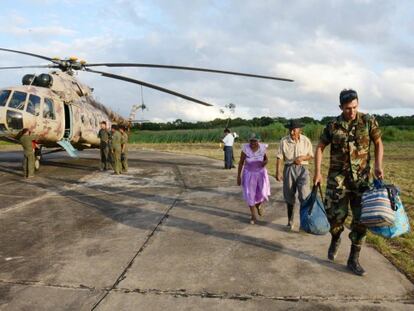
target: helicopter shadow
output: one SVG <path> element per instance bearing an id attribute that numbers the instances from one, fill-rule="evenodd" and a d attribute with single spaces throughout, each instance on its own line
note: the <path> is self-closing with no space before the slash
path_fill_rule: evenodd
<path id="1" fill-rule="evenodd" d="M 107 218 L 119 223 L 142 230 L 154 230 L 154 219 L 162 220 L 166 215 L 165 212 L 160 212 L 140 207 L 140 205 L 144 205 L 150 203 L 158 203 L 171 206 L 174 205 L 173 209 L 181 209 L 189 211 L 194 211 L 228 219 L 247 224 L 249 218 L 248 213 L 235 212 L 231 210 L 222 209 L 221 207 L 190 203 L 179 198 L 179 196 L 187 190 L 177 191 L 177 196 L 168 196 L 157 194 L 149 194 L 135 190 L 128 192 L 123 192 L 122 195 L 136 199 L 138 204 L 136 205 L 126 204 L 117 202 L 113 199 L 109 200 L 104 197 L 85 193 L 84 189 L 81 191 L 74 189 L 61 191 L 56 186 L 56 190 L 62 196 L 87 207 L 92 208 Z M 344 266 L 309 254 L 306 252 L 287 247 L 277 242 L 251 236 L 239 233 L 220 230 L 216 229 L 212 225 L 184 217 L 172 214 L 168 214 L 168 218 L 164 221 L 162 226 L 175 228 L 208 236 L 212 236 L 224 240 L 242 243 L 251 246 L 290 256 L 313 263 L 316 263 L 329 269 L 341 272 L 348 273 Z M 284 226 L 276 224 L 270 227 L 276 230 L 286 231 Z M 50 189 L 50 185 L 38 184 L 39 187 L 44 187 Z M 110 187 L 114 193 L 118 190 L 117 187 Z M 261 223 L 269 226 L 268 222 L 259 222 Z M 207 187 L 206 192 L 210 191 Z M 94 187 L 89 187 L 93 190 Z"/>

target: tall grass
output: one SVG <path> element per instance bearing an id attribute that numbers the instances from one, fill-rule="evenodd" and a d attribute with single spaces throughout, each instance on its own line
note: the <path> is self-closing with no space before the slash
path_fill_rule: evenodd
<path id="1" fill-rule="evenodd" d="M 196 143 L 219 142 L 223 135 L 223 129 L 218 128 L 216 129 L 177 130 L 159 131 L 139 131 L 133 130 L 130 136 L 130 143 Z M 288 131 L 282 123 L 274 123 L 265 127 L 252 127 L 244 126 L 232 128 L 232 130 L 240 136 L 239 141 L 247 141 L 249 136 L 252 132 L 259 134 L 264 142 L 277 142 L 283 137 L 287 135 Z M 414 141 L 414 129 L 409 128 L 403 129 L 392 126 L 382 127 L 383 137 L 384 141 L 392 142 L 393 141 Z M 303 133 L 313 141 L 318 141 L 324 127 L 323 125 L 316 123 L 308 123 L 303 129 Z"/>

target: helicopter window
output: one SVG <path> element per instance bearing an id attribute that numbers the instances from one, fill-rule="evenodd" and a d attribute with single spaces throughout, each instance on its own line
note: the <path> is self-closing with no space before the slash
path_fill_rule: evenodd
<path id="1" fill-rule="evenodd" d="M 23 127 L 23 116 L 21 112 L 17 112 L 12 110 L 7 110 L 7 116 L 6 114 L 7 123 L 9 128 L 15 130 L 21 130 Z"/>
<path id="2" fill-rule="evenodd" d="M 29 97 L 29 99 L 26 111 L 34 115 L 38 115 L 38 114 L 40 110 L 40 97 L 35 95 L 30 94 Z"/>
<path id="3" fill-rule="evenodd" d="M 18 110 L 23 110 L 25 105 L 27 94 L 28 93 L 18 91 L 14 91 L 13 95 L 10 101 L 9 106 L 11 108 L 20 109 Z"/>
<path id="4" fill-rule="evenodd" d="M 54 108 L 54 105 L 52 99 L 46 98 L 45 97 L 44 102 L 43 117 L 46 118 L 54 120 L 56 119 Z"/>
<path id="5" fill-rule="evenodd" d="M 10 95 L 11 91 L 9 90 L 3 90 L 2 92 L 1 90 L 0 97 L 0 106 L 5 106 Z"/>

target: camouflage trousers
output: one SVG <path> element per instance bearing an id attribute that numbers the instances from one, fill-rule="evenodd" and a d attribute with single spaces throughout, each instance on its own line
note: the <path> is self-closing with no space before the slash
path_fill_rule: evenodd
<path id="1" fill-rule="evenodd" d="M 109 152 L 110 152 L 107 144 L 102 144 L 101 142 L 100 149 L 100 157 L 101 155 L 100 168 L 103 169 L 107 170 L 110 163 L 109 156 Z"/>
<path id="2" fill-rule="evenodd" d="M 128 160 L 127 153 L 125 152 L 123 153 L 121 153 L 121 160 L 122 172 L 127 172 L 128 170 Z"/>
<path id="3" fill-rule="evenodd" d="M 116 174 L 120 174 L 122 170 L 121 157 L 121 149 L 113 149 L 113 154 L 112 152 L 113 158 L 113 167 L 114 171 Z"/>
<path id="4" fill-rule="evenodd" d="M 34 153 L 30 153 L 32 154 L 24 154 L 23 165 L 23 169 L 24 177 L 33 177 L 35 173 L 35 158 Z"/>
<path id="5" fill-rule="evenodd" d="M 340 188 L 328 188 L 326 189 L 325 204 L 326 211 L 331 228 L 330 231 L 333 236 L 341 234 L 344 229 L 344 223 L 351 208 L 352 216 L 351 231 L 349 237 L 353 244 L 358 246 L 362 245 L 365 239 L 367 231 L 366 226 L 360 223 L 360 219 L 362 206 L 361 205 L 362 191 L 357 187 L 346 187 L 344 186 Z M 328 182 L 328 187 L 329 187 L 329 180 Z"/>

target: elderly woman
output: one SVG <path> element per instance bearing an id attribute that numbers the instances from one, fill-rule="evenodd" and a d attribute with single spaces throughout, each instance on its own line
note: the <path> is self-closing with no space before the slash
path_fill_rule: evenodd
<path id="1" fill-rule="evenodd" d="M 244 198 L 250 208 L 251 216 L 250 224 L 255 224 L 256 221 L 255 208 L 261 217 L 263 212 L 261 204 L 270 197 L 270 186 L 267 171 L 265 167 L 268 161 L 266 153 L 267 145 L 259 143 L 259 137 L 254 133 L 250 135 L 249 143 L 243 145 L 240 159 L 238 169 L 237 184 L 242 186 Z"/>

